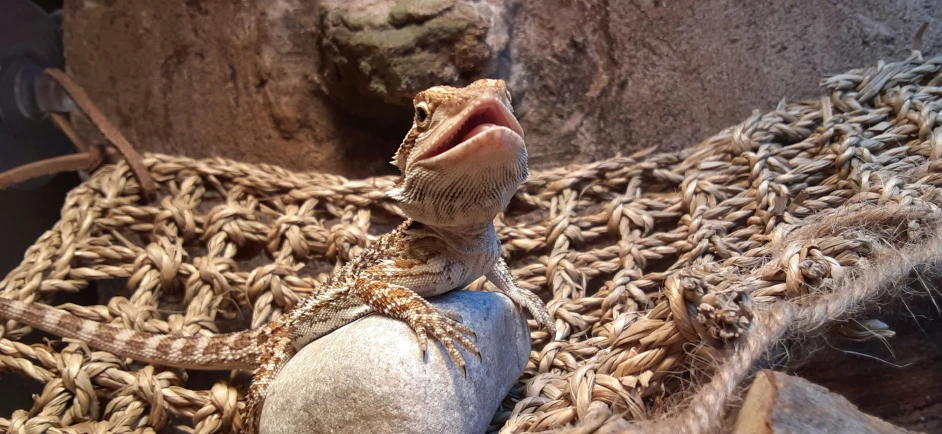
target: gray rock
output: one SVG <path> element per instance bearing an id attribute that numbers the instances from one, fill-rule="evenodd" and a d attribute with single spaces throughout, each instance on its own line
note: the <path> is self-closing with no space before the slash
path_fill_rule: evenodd
<path id="1" fill-rule="evenodd" d="M 466 379 L 439 343 L 430 342 L 426 358 L 422 358 L 415 335 L 404 322 L 377 315 L 366 317 L 306 346 L 288 364 L 272 384 L 263 411 L 260 424 L 261 433 L 483 433 L 500 402 L 524 370 L 530 351 L 529 332 L 524 318 L 506 296 L 496 293 L 464 291 L 454 291 L 429 300 L 435 305 L 461 314 L 464 322 L 475 331 L 482 361 L 466 350 L 460 350 L 468 366 Z"/>
<path id="2" fill-rule="evenodd" d="M 386 0 L 376 1 L 327 0 L 320 2 L 322 46 L 321 52 L 323 91 L 334 101 L 351 112 L 370 119 L 385 121 L 393 125 L 408 124 L 412 117 L 411 104 L 416 93 L 429 87 L 442 84 L 466 84 L 474 77 L 495 76 L 501 58 L 496 54 L 505 49 L 509 36 L 509 13 L 501 2 L 478 2 L 446 0 Z"/>

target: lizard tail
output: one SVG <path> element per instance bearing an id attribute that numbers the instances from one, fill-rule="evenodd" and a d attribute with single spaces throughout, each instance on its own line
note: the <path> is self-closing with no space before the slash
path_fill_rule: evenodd
<path id="1" fill-rule="evenodd" d="M 259 330 L 253 330 L 209 336 L 174 336 L 139 332 L 109 324 L 88 320 L 46 305 L 31 303 L 0 297 L 0 316 L 59 336 L 79 340 L 94 348 L 110 352 L 117 355 L 153 364 L 180 368 L 204 370 L 256 369 L 258 356 L 256 342 Z"/>

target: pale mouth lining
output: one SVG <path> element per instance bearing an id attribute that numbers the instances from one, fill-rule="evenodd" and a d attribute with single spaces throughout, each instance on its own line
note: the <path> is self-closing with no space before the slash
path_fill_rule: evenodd
<path id="1" fill-rule="evenodd" d="M 520 133 L 513 125 L 512 123 L 507 121 L 505 113 L 497 107 L 492 104 L 483 104 L 444 140 L 417 159 L 420 161 L 433 158 L 455 148 L 471 139 L 477 135 L 491 129 L 503 127 L 510 130 L 519 135 Z"/>

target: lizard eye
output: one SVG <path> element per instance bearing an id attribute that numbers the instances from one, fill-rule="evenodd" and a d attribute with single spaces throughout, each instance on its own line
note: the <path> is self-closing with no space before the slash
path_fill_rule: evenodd
<path id="1" fill-rule="evenodd" d="M 430 113 L 427 103 L 423 102 L 419 102 L 415 108 L 415 115 L 417 123 L 424 124 L 428 120 Z"/>

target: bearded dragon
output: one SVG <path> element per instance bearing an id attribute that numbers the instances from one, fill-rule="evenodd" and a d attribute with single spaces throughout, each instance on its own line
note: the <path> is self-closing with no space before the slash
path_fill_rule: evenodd
<path id="1" fill-rule="evenodd" d="M 325 282 L 324 289 L 302 300 L 294 309 L 256 329 L 209 336 L 175 336 L 145 333 L 88 320 L 49 306 L 0 298 L 0 316 L 125 357 L 157 365 L 204 370 L 255 369 L 242 417 L 242 432 L 256 433 L 267 387 L 290 358 L 306 344 L 368 314 L 383 314 L 406 322 L 416 334 L 421 352 L 424 357 L 429 334 L 440 342 L 464 374 L 465 363 L 456 346 L 461 346 L 481 357 L 472 340 L 474 333 L 452 312 L 437 309 L 424 298 L 465 287 L 482 276 L 521 307 L 526 308 L 538 322 L 555 335 L 555 327 L 540 297 L 517 286 L 500 252 L 500 243 L 493 222 L 528 176 L 527 155 L 522 129 L 512 113 L 511 96 L 502 80 L 481 79 L 463 88 L 437 86 L 418 93 L 414 99 L 414 123 L 391 161 L 402 173 L 387 195 L 396 202 L 408 219 L 395 229 L 379 238 L 336 272 Z"/>

